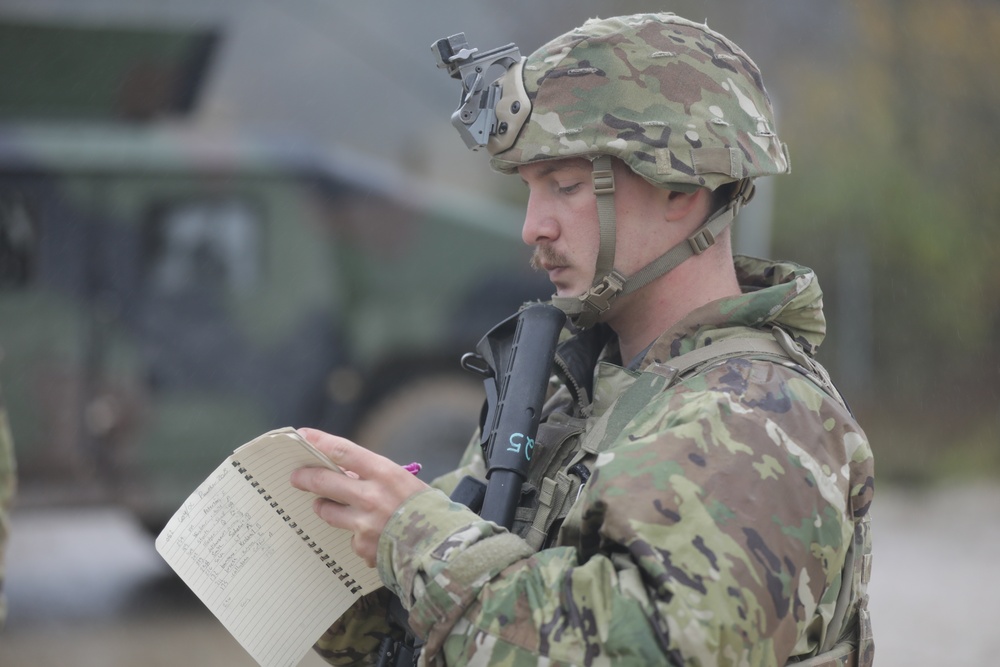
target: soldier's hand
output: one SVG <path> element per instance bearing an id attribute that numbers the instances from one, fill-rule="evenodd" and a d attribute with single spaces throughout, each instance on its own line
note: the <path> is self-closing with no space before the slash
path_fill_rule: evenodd
<path id="1" fill-rule="evenodd" d="M 292 473 L 291 482 L 294 487 L 320 496 L 314 505 L 314 512 L 329 524 L 353 532 L 352 548 L 370 566 L 374 566 L 379 538 L 388 520 L 409 496 L 424 489 L 427 485 L 401 466 L 346 439 L 313 429 L 298 429 L 302 435 L 335 463 L 349 473 L 346 475 L 320 467 L 300 468 Z"/>

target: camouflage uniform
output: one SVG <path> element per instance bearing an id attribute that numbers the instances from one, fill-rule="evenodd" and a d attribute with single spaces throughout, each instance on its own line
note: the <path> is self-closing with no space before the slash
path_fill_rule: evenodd
<path id="1" fill-rule="evenodd" d="M 738 357 L 715 365 L 658 394 L 627 423 L 616 423 L 616 401 L 639 374 L 614 363 L 616 348 L 612 338 L 592 372 L 593 387 L 576 397 L 570 379 L 561 377 L 547 408 L 546 425 L 571 425 L 554 431 L 573 434 L 564 442 L 546 441 L 546 427 L 539 430 L 530 486 L 539 492 L 541 478 L 576 477 L 569 491 L 571 507 L 561 526 L 554 526 L 538 552 L 529 543 L 531 527 L 524 521 L 509 534 L 434 490 L 413 496 L 391 519 L 379 544 L 378 568 L 384 581 L 409 609 L 412 628 L 428 641 L 422 657 L 431 664 L 486 664 L 515 665 L 554 664 L 784 665 L 790 657 L 814 654 L 830 633 L 854 633 L 857 620 L 830 629 L 850 543 L 860 539 L 859 554 L 869 554 L 866 519 L 873 492 L 873 462 L 867 439 L 848 411 L 792 365 Z M 816 276 L 802 267 L 740 258 L 736 266 L 746 294 L 706 305 L 663 334 L 646 353 L 637 370 L 648 370 L 691 350 L 739 336 L 767 337 L 770 326 L 782 326 L 811 356 L 826 333 Z M 375 643 L 384 615 L 368 616 L 368 639 L 335 626 L 319 645 L 330 664 L 348 664 Z M 863 606 L 866 583 L 846 572 L 850 610 Z M 454 475 L 484 472 L 480 453 L 470 449 L 467 467 Z M 528 493 L 523 502 L 537 505 L 540 493 Z"/>
<path id="2" fill-rule="evenodd" d="M 616 339 L 599 320 L 615 296 L 639 289 L 712 243 L 752 193 L 752 178 L 789 171 L 787 151 L 774 132 L 771 107 L 756 65 L 722 34 L 672 15 L 645 15 L 593 21 L 548 43 L 501 77 L 497 132 L 488 142 L 494 168 L 507 172 L 532 162 L 567 157 L 591 158 L 602 240 L 591 290 L 584 296 L 552 299 L 582 330 L 559 346 L 553 383 L 512 532 L 503 530 L 433 489 L 413 496 L 391 518 L 379 543 L 377 566 L 387 589 L 362 601 L 323 636 L 316 648 L 332 665 L 373 664 L 379 640 L 387 630 L 385 603 L 394 593 L 405 606 L 414 634 L 427 641 L 420 659 L 427 664 L 726 665 L 781 665 L 824 652 L 823 665 L 870 665 L 873 648 L 866 606 L 870 551 L 868 514 L 873 494 L 873 462 L 868 440 L 813 357 L 825 334 L 821 291 L 813 272 L 798 266 L 738 257 L 735 268 L 744 294 L 703 305 L 664 333 L 627 369 L 621 362 Z M 735 184 L 729 203 L 708 217 L 696 235 L 629 277 L 614 270 L 615 227 L 612 187 L 605 187 L 612 156 L 656 186 L 686 192 Z M 471 446 L 460 470 L 437 483 L 448 492 L 464 474 L 485 475 L 481 453 Z M 701 354 L 708 358 L 683 376 L 676 371 Z M 766 341 L 780 344 L 783 354 L 761 353 Z M 716 351 L 737 350 L 723 359 Z"/>
<path id="3" fill-rule="evenodd" d="M 3 595 L 3 587 L 5 575 L 5 554 L 9 533 L 9 521 L 8 512 L 14 496 L 16 481 L 13 444 L 3 399 L 0 394 L 0 629 L 3 625 L 6 617 L 6 607 Z"/>

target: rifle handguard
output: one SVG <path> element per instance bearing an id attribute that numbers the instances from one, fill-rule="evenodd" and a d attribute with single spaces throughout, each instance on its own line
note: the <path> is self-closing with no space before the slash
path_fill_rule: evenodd
<path id="1" fill-rule="evenodd" d="M 522 485 L 530 468 L 535 439 L 551 373 L 555 348 L 565 321 L 565 313 L 552 305 L 539 303 L 530 305 L 496 326 L 480 341 L 476 348 L 479 356 L 492 371 L 486 381 L 487 407 L 482 426 L 482 445 L 487 465 L 488 482 L 481 517 L 511 529 Z"/>

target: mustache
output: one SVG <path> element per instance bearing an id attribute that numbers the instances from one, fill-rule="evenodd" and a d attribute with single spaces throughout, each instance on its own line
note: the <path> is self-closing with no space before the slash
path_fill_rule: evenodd
<path id="1" fill-rule="evenodd" d="M 537 271 L 544 271 L 546 265 L 550 267 L 557 266 L 567 266 L 571 263 L 566 256 L 556 251 L 550 245 L 537 245 L 530 260 L 530 267 Z"/>

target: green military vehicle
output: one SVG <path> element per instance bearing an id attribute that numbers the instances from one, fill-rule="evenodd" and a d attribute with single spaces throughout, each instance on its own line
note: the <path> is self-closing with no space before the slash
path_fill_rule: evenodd
<path id="1" fill-rule="evenodd" d="M 150 528 L 158 527 L 233 448 L 269 429 L 286 425 L 319 427 L 349 436 L 404 463 L 419 459 L 430 477 L 453 463 L 472 432 L 481 402 L 481 381 L 460 369 L 459 358 L 494 324 L 526 301 L 548 295 L 546 282 L 527 267 L 528 252 L 519 241 L 520 212 L 419 186 L 401 175 L 352 156 L 322 154 L 235 136 L 221 137 L 157 123 L 4 122 L 0 108 L 0 379 L 8 405 L 21 478 L 21 502 L 116 502 L 131 508 Z"/>
<path id="2" fill-rule="evenodd" d="M 439 470 L 468 439 L 478 411 L 481 382 L 460 369 L 458 360 L 494 322 L 547 291 L 529 271 L 515 213 L 480 203 L 448 201 L 377 173 L 366 175 L 356 168 L 245 144 L 214 144 L 208 139 L 161 131 L 61 131 L 0 131 L 0 382 L 5 388 L 25 493 L 33 482 L 47 481 L 46 494 L 71 501 L 83 481 L 114 492 L 152 522 L 164 517 L 234 447 L 268 429 L 284 425 L 314 425 L 356 437 L 368 447 Z"/>

